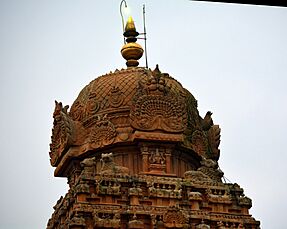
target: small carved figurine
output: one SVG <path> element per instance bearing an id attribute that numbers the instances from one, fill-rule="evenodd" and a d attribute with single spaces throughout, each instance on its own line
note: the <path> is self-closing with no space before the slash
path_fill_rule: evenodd
<path id="1" fill-rule="evenodd" d="M 117 165 L 113 160 L 113 153 L 108 153 L 100 155 L 102 156 L 101 160 L 102 164 L 101 170 L 101 174 L 113 174 L 117 173 L 122 174 L 129 174 L 129 172 L 128 168 L 121 166 Z"/>

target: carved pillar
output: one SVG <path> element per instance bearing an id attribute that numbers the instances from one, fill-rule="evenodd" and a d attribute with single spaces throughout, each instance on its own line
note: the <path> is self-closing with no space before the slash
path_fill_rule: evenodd
<path id="1" fill-rule="evenodd" d="M 139 205 L 139 196 L 141 193 L 139 192 L 142 192 L 138 190 L 140 189 L 134 188 L 130 188 L 129 191 L 130 201 L 130 205 Z"/>
<path id="2" fill-rule="evenodd" d="M 144 173 L 148 172 L 149 165 L 148 156 L 149 155 L 148 151 L 148 147 L 146 145 L 142 145 L 140 149 L 141 149 L 142 157 L 143 167 L 143 171 Z"/>
<path id="3" fill-rule="evenodd" d="M 166 159 L 166 173 L 169 174 L 171 173 L 171 154 L 172 150 L 169 148 L 166 149 L 166 155 L 165 153 Z"/>

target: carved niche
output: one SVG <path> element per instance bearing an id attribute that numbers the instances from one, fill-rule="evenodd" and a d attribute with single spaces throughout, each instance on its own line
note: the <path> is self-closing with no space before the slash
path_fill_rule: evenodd
<path id="1" fill-rule="evenodd" d="M 145 145 L 145 144 L 141 146 L 141 150 L 143 166 L 143 172 L 145 173 L 160 174 L 170 174 L 171 170 L 171 153 L 172 149 L 168 147 L 164 147 L 155 145 Z"/>
<path id="2" fill-rule="evenodd" d="M 131 124 L 135 129 L 147 131 L 158 130 L 163 130 L 167 132 L 177 133 L 185 130 L 187 119 L 187 114 L 186 110 L 185 99 L 182 95 L 176 94 L 170 90 L 170 87 L 166 83 L 164 75 L 156 68 L 149 77 L 148 81 L 139 81 L 137 92 L 133 100 L 133 103 L 130 114 Z"/>
<path id="3" fill-rule="evenodd" d="M 55 109 L 53 115 L 54 120 L 53 125 L 51 140 L 50 149 L 50 159 L 52 166 L 56 165 L 57 161 L 73 142 L 73 122 L 72 120 L 67 113 L 67 111 L 69 107 L 68 105 L 64 107 L 63 106 L 61 102 L 59 102 L 55 101 Z"/>
<path id="4" fill-rule="evenodd" d="M 93 117 L 96 119 L 93 121 L 93 125 L 90 132 L 90 141 L 92 145 L 92 147 L 97 148 L 105 146 L 113 143 L 117 135 L 117 132 L 113 124 L 113 123 L 108 120 L 107 115 L 102 116 L 100 115 Z"/>

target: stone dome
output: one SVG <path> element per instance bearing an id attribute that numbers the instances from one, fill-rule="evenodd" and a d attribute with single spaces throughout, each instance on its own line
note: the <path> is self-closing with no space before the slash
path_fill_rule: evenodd
<path id="1" fill-rule="evenodd" d="M 110 119 L 118 119 L 113 122 L 116 128 L 130 128 L 134 130 L 149 131 L 158 131 L 170 133 L 183 133 L 187 128 L 187 107 L 195 111 L 196 117 L 193 113 L 193 118 L 196 124 L 199 119 L 196 108 L 196 102 L 192 95 L 178 82 L 167 74 L 160 72 L 157 68 L 153 71 L 142 68 L 127 68 L 129 69 L 119 71 L 101 76 L 95 79 L 82 90 L 72 106 L 69 114 L 73 120 L 81 122 L 84 126 L 88 126 L 100 117 L 106 116 Z"/>
<path id="2" fill-rule="evenodd" d="M 187 90 L 177 81 L 166 73 L 161 73 L 157 65 L 156 70 L 152 70 L 140 67 L 132 67 L 116 71 L 99 77 L 92 81 L 86 86 L 82 90 L 68 112 L 68 107 L 63 107 L 61 103 L 56 102 L 56 106 L 54 114 L 54 125 L 52 139 L 50 156 L 52 165 L 58 167 L 55 172 L 60 174 L 61 166 L 72 158 L 80 158 L 92 152 L 95 154 L 99 151 L 109 150 L 113 147 L 120 147 L 128 145 L 131 147 L 139 145 L 145 142 L 154 142 L 179 145 L 186 151 L 195 157 L 202 157 L 218 159 L 219 153 L 218 147 L 220 130 L 218 126 L 211 125 L 204 128 L 205 119 L 200 118 L 197 108 L 197 102 L 191 93 Z M 140 171 L 133 171 L 136 173 Z"/>

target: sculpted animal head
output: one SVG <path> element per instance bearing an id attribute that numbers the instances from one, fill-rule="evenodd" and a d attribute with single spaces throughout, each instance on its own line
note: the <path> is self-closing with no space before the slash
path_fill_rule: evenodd
<path id="1" fill-rule="evenodd" d="M 63 106 L 61 102 L 57 102 L 55 99 L 55 107 L 53 115 L 53 119 L 54 118 L 59 115 L 60 115 L 61 110 L 62 112 Z"/>
<path id="2" fill-rule="evenodd" d="M 53 115 L 53 119 L 54 118 L 60 115 L 61 112 L 65 113 L 66 115 L 69 107 L 69 105 L 66 105 L 64 108 L 62 102 L 57 102 L 55 99 L 55 107 Z"/>
<path id="3" fill-rule="evenodd" d="M 209 110 L 206 114 L 207 116 L 211 116 L 213 113 L 210 111 Z"/>
<path id="4" fill-rule="evenodd" d="M 202 164 L 200 165 L 210 168 L 217 168 L 218 167 L 218 163 L 215 161 L 211 159 L 203 159 L 200 163 Z"/>
<path id="5" fill-rule="evenodd" d="M 91 158 L 87 158 L 80 162 L 81 167 L 91 167 L 95 165 L 96 161 L 95 162 L 95 157 Z"/>
<path id="6" fill-rule="evenodd" d="M 101 160 L 104 162 L 109 162 L 113 161 L 113 153 L 103 153 L 101 156 Z"/>

